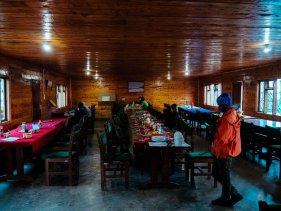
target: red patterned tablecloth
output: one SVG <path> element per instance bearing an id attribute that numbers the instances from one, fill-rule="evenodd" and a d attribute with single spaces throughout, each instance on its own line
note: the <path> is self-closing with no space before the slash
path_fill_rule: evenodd
<path id="1" fill-rule="evenodd" d="M 65 122 L 66 118 L 55 118 L 57 119 L 52 119 L 48 121 L 43 121 L 42 126 L 42 127 L 38 132 L 34 133 L 33 133 L 31 138 L 23 138 L 23 133 L 19 131 L 21 130 L 21 126 L 11 131 L 10 132 L 10 137 L 16 137 L 21 138 L 15 141 L 6 141 L 2 139 L 6 139 L 4 137 L 0 137 L 0 147 L 3 148 L 14 147 L 18 147 L 31 146 L 32 148 L 32 152 L 34 153 L 38 151 L 43 147 L 47 145 L 52 139 L 55 134 L 64 127 Z M 27 129 L 31 129 L 31 123 L 27 123 Z"/>

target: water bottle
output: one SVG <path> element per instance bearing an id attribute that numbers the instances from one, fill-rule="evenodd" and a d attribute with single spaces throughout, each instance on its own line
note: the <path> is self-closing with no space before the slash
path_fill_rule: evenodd
<path id="1" fill-rule="evenodd" d="M 159 125 L 158 130 L 159 134 L 162 134 L 162 129 L 161 125 Z"/>
<path id="2" fill-rule="evenodd" d="M 22 126 L 22 131 L 25 131 L 26 129 L 26 122 L 22 122 L 21 128 Z"/>

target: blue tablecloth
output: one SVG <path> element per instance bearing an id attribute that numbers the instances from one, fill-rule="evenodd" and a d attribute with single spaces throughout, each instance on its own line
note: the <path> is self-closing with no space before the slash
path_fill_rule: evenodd
<path id="1" fill-rule="evenodd" d="M 197 112 L 202 113 L 206 113 L 208 114 L 215 113 L 215 111 L 210 110 L 203 108 L 199 107 L 195 107 L 191 108 L 189 106 L 185 106 L 185 105 L 183 106 L 179 106 L 178 108 L 182 109 L 191 114 L 196 114 Z"/>

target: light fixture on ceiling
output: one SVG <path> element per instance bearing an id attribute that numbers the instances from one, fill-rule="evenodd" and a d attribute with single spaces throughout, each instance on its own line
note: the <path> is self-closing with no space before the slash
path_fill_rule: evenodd
<path id="1" fill-rule="evenodd" d="M 98 73 L 97 70 L 94 76 L 94 79 L 97 80 L 98 78 Z"/>
<path id="2" fill-rule="evenodd" d="M 91 52 L 87 51 L 89 52 L 86 52 L 86 70 L 89 71 L 90 69 L 90 58 Z"/>
<path id="3" fill-rule="evenodd" d="M 51 40 L 52 36 L 52 26 L 53 18 L 52 16 L 46 8 L 42 13 L 42 25 L 43 39 L 46 40 Z"/>
<path id="4" fill-rule="evenodd" d="M 87 70 L 86 75 L 89 76 L 90 74 L 89 70 L 88 72 Z"/>
<path id="5" fill-rule="evenodd" d="M 185 76 L 188 76 L 190 71 L 189 70 L 189 54 L 187 54 L 185 60 Z"/>
<path id="6" fill-rule="evenodd" d="M 51 45 L 47 42 L 43 42 L 41 45 L 41 46 L 43 50 L 44 51 L 48 53 L 52 52 L 53 49 Z"/>
<path id="7" fill-rule="evenodd" d="M 264 53 L 269 53 L 272 49 L 270 45 L 269 44 L 265 44 L 264 47 Z"/>
<path id="8" fill-rule="evenodd" d="M 270 28 L 265 28 L 264 41 L 264 50 L 263 48 L 264 53 L 269 53 L 272 49 L 270 45 Z"/>
<path id="9" fill-rule="evenodd" d="M 168 71 L 167 78 L 167 80 L 171 80 L 171 75 L 170 71 Z"/>

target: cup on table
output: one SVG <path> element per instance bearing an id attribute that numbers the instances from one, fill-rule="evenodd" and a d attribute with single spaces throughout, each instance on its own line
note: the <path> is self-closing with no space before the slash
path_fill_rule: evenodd
<path id="1" fill-rule="evenodd" d="M 4 132 L 4 137 L 7 138 L 10 136 L 10 132 L 6 132 L 5 134 Z"/>

